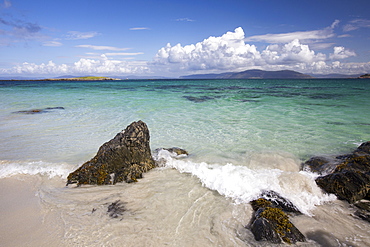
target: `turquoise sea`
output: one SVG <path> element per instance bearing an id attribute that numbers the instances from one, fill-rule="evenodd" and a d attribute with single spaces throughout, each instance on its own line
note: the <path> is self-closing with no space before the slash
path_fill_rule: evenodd
<path id="1" fill-rule="evenodd" d="M 45 225 L 57 225 L 52 234 L 56 246 L 261 246 L 244 227 L 248 225 L 252 211 L 248 203 L 265 190 L 274 190 L 293 202 L 305 214 L 295 218 L 295 223 L 310 241 L 303 246 L 324 246 L 325 241 L 333 246 L 370 246 L 369 226 L 361 221 L 349 216 L 352 212 L 343 202 L 336 200 L 334 196 L 322 193 L 314 182 L 315 174 L 300 170 L 301 163 L 315 155 L 335 155 L 349 153 L 363 142 L 370 140 L 370 80 L 363 79 L 259 80 L 128 80 L 106 81 L 0 81 L 0 178 L 5 184 L 9 180 L 25 181 L 37 180 L 34 191 L 39 202 Z M 176 159 L 165 153 L 158 153 L 156 159 L 162 158 L 166 161 L 163 166 L 147 173 L 138 183 L 109 186 L 89 186 L 76 188 L 64 187 L 67 175 L 83 163 L 93 157 L 101 145 L 112 138 L 132 122 L 143 120 L 150 129 L 152 151 L 158 148 L 180 147 L 190 152 L 188 157 Z M 120 220 L 112 221 L 104 212 L 106 204 L 115 200 L 126 202 L 127 214 Z M 49 233 L 27 246 L 42 245 L 48 239 Z M 10 246 L 15 243 L 8 239 L 5 246 Z M 41 110 L 30 115 L 28 111 L 36 109 Z"/>

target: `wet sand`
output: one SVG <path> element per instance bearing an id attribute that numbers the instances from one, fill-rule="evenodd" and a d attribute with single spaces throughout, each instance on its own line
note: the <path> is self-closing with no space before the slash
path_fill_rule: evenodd
<path id="1" fill-rule="evenodd" d="M 37 189 L 41 181 L 36 177 L 30 178 L 28 175 L 26 179 L 19 178 L 10 178 L 0 179 L 0 246 L 61 246 L 60 239 L 60 231 L 58 234 L 57 227 L 53 226 L 49 220 L 45 224 L 45 219 L 41 209 L 40 199 L 37 195 Z"/>

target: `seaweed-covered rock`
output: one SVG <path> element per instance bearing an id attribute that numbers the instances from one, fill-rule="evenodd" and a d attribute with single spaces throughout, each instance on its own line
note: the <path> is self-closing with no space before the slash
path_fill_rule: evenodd
<path id="1" fill-rule="evenodd" d="M 164 148 L 164 150 L 166 150 L 172 153 L 174 153 L 178 156 L 183 155 L 187 156 L 188 154 L 189 153 L 185 150 L 177 147 L 172 147 L 174 148 Z"/>
<path id="2" fill-rule="evenodd" d="M 369 222 L 370 224 L 370 203 L 369 201 L 363 202 L 364 201 L 361 201 L 357 202 L 353 205 L 357 207 L 357 211 L 354 214 L 358 217 Z"/>
<path id="3" fill-rule="evenodd" d="M 369 197 L 370 183 L 370 178 L 369 174 L 357 171 L 345 170 L 346 171 L 333 173 L 322 177 L 318 177 L 316 180 L 317 185 L 326 191 L 326 192 L 335 194 L 338 198 L 342 200 L 346 200 L 350 203 L 353 203 L 361 199 Z"/>
<path id="4" fill-rule="evenodd" d="M 52 110 L 63 110 L 66 108 L 62 107 L 46 107 L 48 108 L 39 109 L 23 110 L 14 112 L 14 113 L 27 114 L 37 114 L 44 113 L 48 112 Z"/>
<path id="5" fill-rule="evenodd" d="M 141 121 L 131 123 L 124 131 L 119 133 L 111 140 L 103 144 L 99 149 L 95 157 L 85 163 L 75 171 L 69 174 L 67 184 L 77 183 L 78 185 L 85 184 L 95 184 L 99 185 L 108 184 L 113 184 L 124 181 L 129 183 L 137 181 L 138 178 L 142 178 L 142 173 L 148 171 L 156 166 L 152 157 L 149 142 L 150 137 L 147 125 Z"/>
<path id="6" fill-rule="evenodd" d="M 358 148 L 351 153 L 346 155 L 336 156 L 336 165 L 334 171 L 330 174 L 316 178 L 316 183 L 325 191 L 329 193 L 334 193 L 339 199 L 346 200 L 350 203 L 353 203 L 364 198 L 370 198 L 370 142 L 366 142 L 361 144 Z M 328 165 L 324 163 L 320 166 Z"/>
<path id="7" fill-rule="evenodd" d="M 279 243 L 283 242 L 290 243 L 302 242 L 306 241 L 305 236 L 290 222 L 289 217 L 285 212 L 289 212 L 300 213 L 298 209 L 288 200 L 282 197 L 274 191 L 266 191 L 262 193 L 260 198 L 251 202 L 252 207 L 255 212 L 250 225 L 250 229 L 254 235 L 255 239 L 258 241 L 268 241 L 272 243 Z"/>
<path id="8" fill-rule="evenodd" d="M 274 191 L 265 191 L 260 195 L 260 199 L 262 199 L 262 198 L 270 202 L 270 207 L 278 208 L 284 211 L 285 212 L 289 212 L 294 213 L 301 214 L 301 213 L 297 207 L 291 202 L 285 198 L 284 198 Z M 256 201 L 252 201 L 252 205 L 253 207 L 253 203 Z"/>
<path id="9" fill-rule="evenodd" d="M 317 173 L 321 175 L 324 175 L 332 173 L 335 169 L 338 164 L 341 163 L 341 160 L 335 158 L 327 157 L 316 156 L 311 158 L 304 163 L 302 164 L 303 168 L 303 170 L 307 170 L 311 172 Z"/>
<path id="10" fill-rule="evenodd" d="M 261 207 L 256 211 L 254 220 L 251 226 L 251 230 L 254 236 L 257 241 L 268 241 L 274 243 L 279 243 L 283 242 L 290 243 L 302 242 L 306 241 L 305 237 L 289 220 L 288 215 L 284 213 L 281 209 L 277 208 L 269 207 L 263 208 Z"/>

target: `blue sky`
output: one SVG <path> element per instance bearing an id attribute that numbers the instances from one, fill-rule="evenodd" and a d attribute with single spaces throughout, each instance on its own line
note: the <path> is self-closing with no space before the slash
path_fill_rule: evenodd
<path id="1" fill-rule="evenodd" d="M 0 76 L 25 76 L 50 77 L 64 75 L 101 75 L 176 76 L 200 73 L 218 73 L 251 69 L 277 70 L 290 69 L 305 73 L 327 74 L 332 73 L 353 74 L 370 72 L 370 1 L 366 0 L 339 1 L 325 0 L 279 0 L 229 1 L 211 0 L 164 1 L 82 0 L 47 1 L 41 0 L 0 0 Z"/>

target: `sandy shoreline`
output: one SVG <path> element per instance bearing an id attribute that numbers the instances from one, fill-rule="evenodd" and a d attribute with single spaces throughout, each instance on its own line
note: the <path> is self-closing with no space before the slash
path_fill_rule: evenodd
<path id="1" fill-rule="evenodd" d="M 40 202 L 40 198 L 36 195 L 37 189 L 41 182 L 40 179 L 34 176 L 23 176 L 15 178 L 15 177 L 0 179 L 0 196 L 1 200 L 0 207 L 0 213 L 1 217 L 0 222 L 0 246 L 61 246 L 60 232 L 58 233 L 57 228 L 53 226 L 49 220 L 45 221 Z"/>

